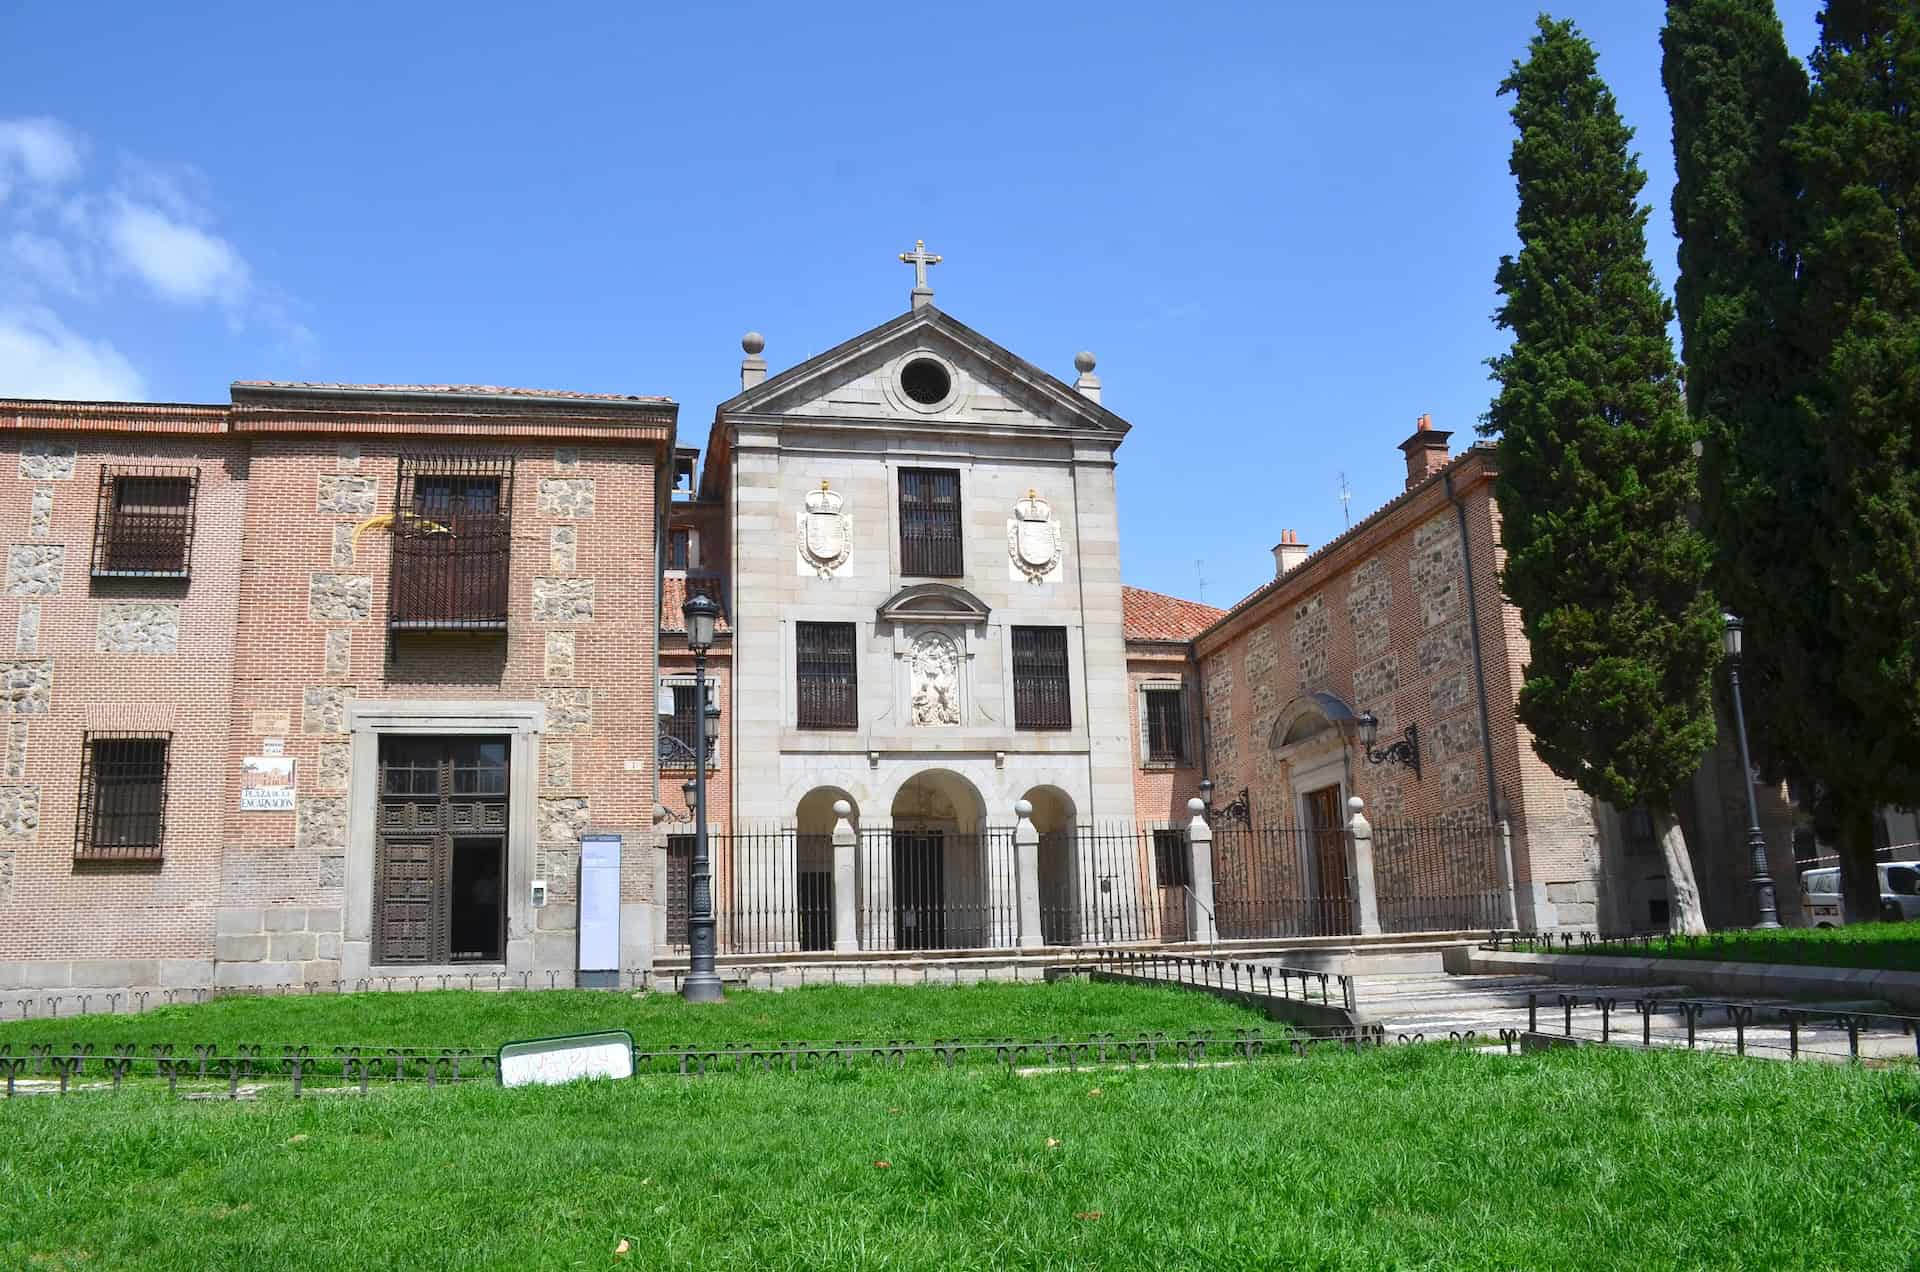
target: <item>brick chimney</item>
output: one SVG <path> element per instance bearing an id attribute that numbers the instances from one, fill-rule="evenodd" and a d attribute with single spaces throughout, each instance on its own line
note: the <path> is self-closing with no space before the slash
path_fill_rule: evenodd
<path id="1" fill-rule="evenodd" d="M 1303 562 L 1307 557 L 1310 550 L 1308 545 L 1300 541 L 1295 530 L 1283 530 L 1281 541 L 1272 548 L 1275 560 L 1276 578 L 1282 577 Z"/>
<path id="2" fill-rule="evenodd" d="M 1445 465 L 1449 460 L 1448 442 L 1451 432 L 1432 429 L 1430 413 L 1418 416 L 1415 433 L 1399 446 L 1406 456 L 1407 470 L 1406 489 L 1411 490 Z"/>

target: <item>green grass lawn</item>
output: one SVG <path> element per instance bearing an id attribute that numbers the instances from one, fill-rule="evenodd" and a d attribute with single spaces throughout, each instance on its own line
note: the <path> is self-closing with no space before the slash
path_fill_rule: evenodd
<path id="1" fill-rule="evenodd" d="M 1859 924 L 1827 929 L 1786 928 L 1769 931 L 1743 930 L 1715 933 L 1703 938 L 1675 937 L 1657 938 L 1643 946 L 1640 942 L 1617 942 L 1571 947 L 1555 946 L 1553 952 L 1709 960 L 1778 963 L 1920 972 L 1920 922 Z"/>
<path id="2" fill-rule="evenodd" d="M 11 1268 L 810 1268 L 1695 1267 L 1913 1267 L 1920 1258 L 1920 1079 L 1913 1072 L 1589 1049 L 1510 1058 L 1439 1044 L 1266 1060 L 1236 1067 L 1011 1076 L 990 1070 L 661 1078 L 514 1091 L 485 1086 L 239 1102 L 193 1102 L 128 1091 L 0 1102 L 0 1266 Z"/>
<path id="3" fill-rule="evenodd" d="M 508 1040 L 609 1029 L 627 1029 L 641 1048 L 789 1041 L 980 1039 L 990 1037 L 1083 1039 L 1097 1033 L 1131 1035 L 1253 1028 L 1282 1032 L 1260 1015 L 1195 992 L 1068 980 L 1053 984 L 986 983 L 956 987 L 816 987 L 783 991 L 730 991 L 724 1005 L 690 1006 L 670 993 L 637 994 L 626 991 L 438 991 L 218 999 L 204 1005 L 165 1007 L 140 1014 L 13 1020 L 0 1025 L 0 1044 L 112 1045 L 126 1043 L 309 1045 L 317 1053 L 335 1045 L 466 1048 L 489 1052 Z"/>

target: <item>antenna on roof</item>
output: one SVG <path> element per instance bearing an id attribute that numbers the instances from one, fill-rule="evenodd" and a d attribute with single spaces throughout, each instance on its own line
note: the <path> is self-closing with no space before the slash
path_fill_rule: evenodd
<path id="1" fill-rule="evenodd" d="M 1196 602 L 1205 603 L 1205 589 L 1209 582 L 1204 575 L 1204 561 L 1195 559 L 1196 579 Z"/>
<path id="2" fill-rule="evenodd" d="M 1343 515 L 1346 527 L 1351 528 L 1350 502 L 1353 495 L 1345 473 L 1342 470 L 1339 474 L 1339 481 L 1338 494 L 1343 507 Z"/>

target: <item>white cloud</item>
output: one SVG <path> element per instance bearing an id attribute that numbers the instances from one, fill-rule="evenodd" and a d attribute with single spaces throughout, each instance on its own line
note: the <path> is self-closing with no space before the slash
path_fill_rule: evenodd
<path id="1" fill-rule="evenodd" d="M 82 146 L 78 136 L 55 119 L 41 117 L 0 120 L 0 200 L 4 200 L 15 183 L 22 181 L 37 185 L 55 185 L 72 179 L 80 173 Z"/>
<path id="2" fill-rule="evenodd" d="M 176 220 L 154 207 L 122 201 L 108 219 L 108 238 L 120 260 L 134 270 L 159 296 L 172 301 L 191 304 L 215 299 L 230 304 L 239 303 L 248 291 L 249 269 L 236 251 L 223 239 Z"/>
<path id="3" fill-rule="evenodd" d="M 88 340 L 67 328 L 54 314 L 42 309 L 0 310 L 0 395 L 78 400 L 139 400 L 146 396 L 145 382 L 129 360 L 106 342 Z"/>

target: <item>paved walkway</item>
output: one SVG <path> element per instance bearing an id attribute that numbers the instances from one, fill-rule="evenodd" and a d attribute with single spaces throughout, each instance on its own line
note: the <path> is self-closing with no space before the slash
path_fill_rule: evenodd
<path id="1" fill-rule="evenodd" d="M 1697 1048 L 1734 1051 L 1743 1043 L 1750 1054 L 1787 1057 L 1793 1048 L 1793 1032 L 1782 1009 L 1833 1013 L 1820 1019 L 1802 1019 L 1797 1032 L 1801 1054 L 1844 1060 L 1851 1052 L 1845 1016 L 1890 1011 L 1886 1004 L 1861 1000 L 1797 1002 L 1779 998 L 1702 995 L 1681 985 L 1562 985 L 1542 976 L 1453 976 L 1439 975 L 1363 976 L 1355 982 L 1359 1010 L 1383 1026 L 1390 1040 L 1419 1035 L 1431 1040 L 1471 1031 L 1478 1038 L 1497 1043 L 1502 1029 L 1526 1029 L 1529 993 L 1537 996 L 1538 1031 L 1558 1035 L 1567 1032 L 1569 1018 L 1559 999 L 1563 993 L 1578 998 L 1570 1017 L 1573 1038 L 1638 1042 L 1645 1038 L 1654 1046 L 1688 1046 L 1687 1015 L 1672 1005 L 1654 1009 L 1644 1022 L 1635 1002 L 1651 999 L 1722 1002 L 1751 1010 L 1744 1031 L 1736 1026 L 1730 1008 L 1716 1006 L 1699 1013 L 1694 1022 L 1694 1044 Z M 1858 1021 L 1860 1055 L 1870 1059 L 1916 1058 L 1916 1039 L 1898 1021 Z M 1603 1013 L 1594 1000 L 1615 999 L 1611 1013 Z"/>

